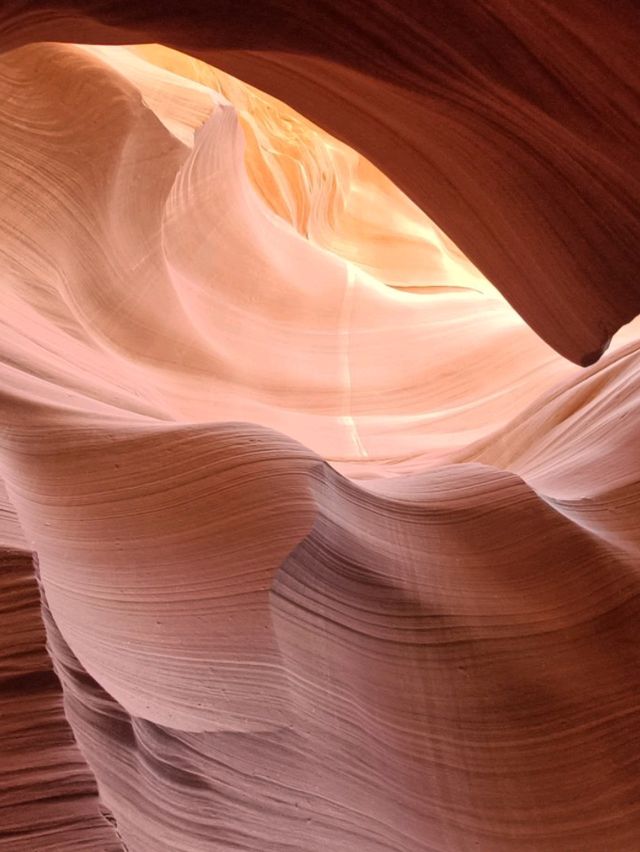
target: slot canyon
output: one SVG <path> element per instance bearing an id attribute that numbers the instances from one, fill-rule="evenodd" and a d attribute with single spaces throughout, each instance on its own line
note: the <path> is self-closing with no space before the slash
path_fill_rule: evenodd
<path id="1" fill-rule="evenodd" d="M 640 5 L 628 0 L 4 0 L 0 19 L 0 852 L 640 852 Z"/>

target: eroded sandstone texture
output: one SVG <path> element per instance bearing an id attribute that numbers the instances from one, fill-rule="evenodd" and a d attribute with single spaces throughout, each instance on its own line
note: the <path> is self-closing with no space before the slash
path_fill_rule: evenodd
<path id="1" fill-rule="evenodd" d="M 634 3 L 544 2 L 171 2 L 148 8 L 133 3 L 14 3 L 0 11 L 0 354 L 0 790 L 1 852 L 239 852 L 636 852 L 640 847 L 640 445 L 639 129 L 638 14 Z"/>

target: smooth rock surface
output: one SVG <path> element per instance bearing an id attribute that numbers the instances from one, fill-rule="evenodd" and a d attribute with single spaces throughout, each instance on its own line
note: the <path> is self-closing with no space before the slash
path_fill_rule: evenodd
<path id="1" fill-rule="evenodd" d="M 274 3 L 231 4 L 6 4 L 0 14 L 0 240 L 3 295 L 0 323 L 1 767 L 2 851 L 160 852 L 637 852 L 640 833 L 639 723 L 640 479 L 640 345 L 638 261 L 637 77 L 633 4 L 463 3 Z M 50 661 L 45 652 L 34 563 L 39 574 Z"/>

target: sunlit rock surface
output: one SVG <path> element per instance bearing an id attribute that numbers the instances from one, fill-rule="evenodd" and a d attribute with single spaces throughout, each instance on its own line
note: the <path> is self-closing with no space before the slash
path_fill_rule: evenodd
<path id="1" fill-rule="evenodd" d="M 0 238 L 3 295 L 0 336 L 2 613 L 1 730 L 5 755 L 0 772 L 0 849 L 265 852 L 637 852 L 640 834 L 639 705 L 640 326 L 637 320 L 638 153 L 632 17 L 588 1 L 580 7 L 469 4 L 321 7 L 302 18 L 302 4 L 254 3 L 242 12 L 192 6 L 160 16 L 129 5 L 37 10 L 33 3 L 7 6 L 0 66 Z M 586 370 L 572 363 L 592 362 L 623 323 L 604 358 Z M 58 681 L 45 652 L 42 619 Z"/>

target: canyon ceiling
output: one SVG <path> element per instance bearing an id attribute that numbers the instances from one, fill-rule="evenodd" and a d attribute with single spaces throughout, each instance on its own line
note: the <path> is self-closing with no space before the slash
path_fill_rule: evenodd
<path id="1" fill-rule="evenodd" d="M 638 852 L 640 845 L 640 7 L 628 0 L 171 0 L 161 3 L 8 1 L 0 10 L 0 845 L 7 852 Z"/>

